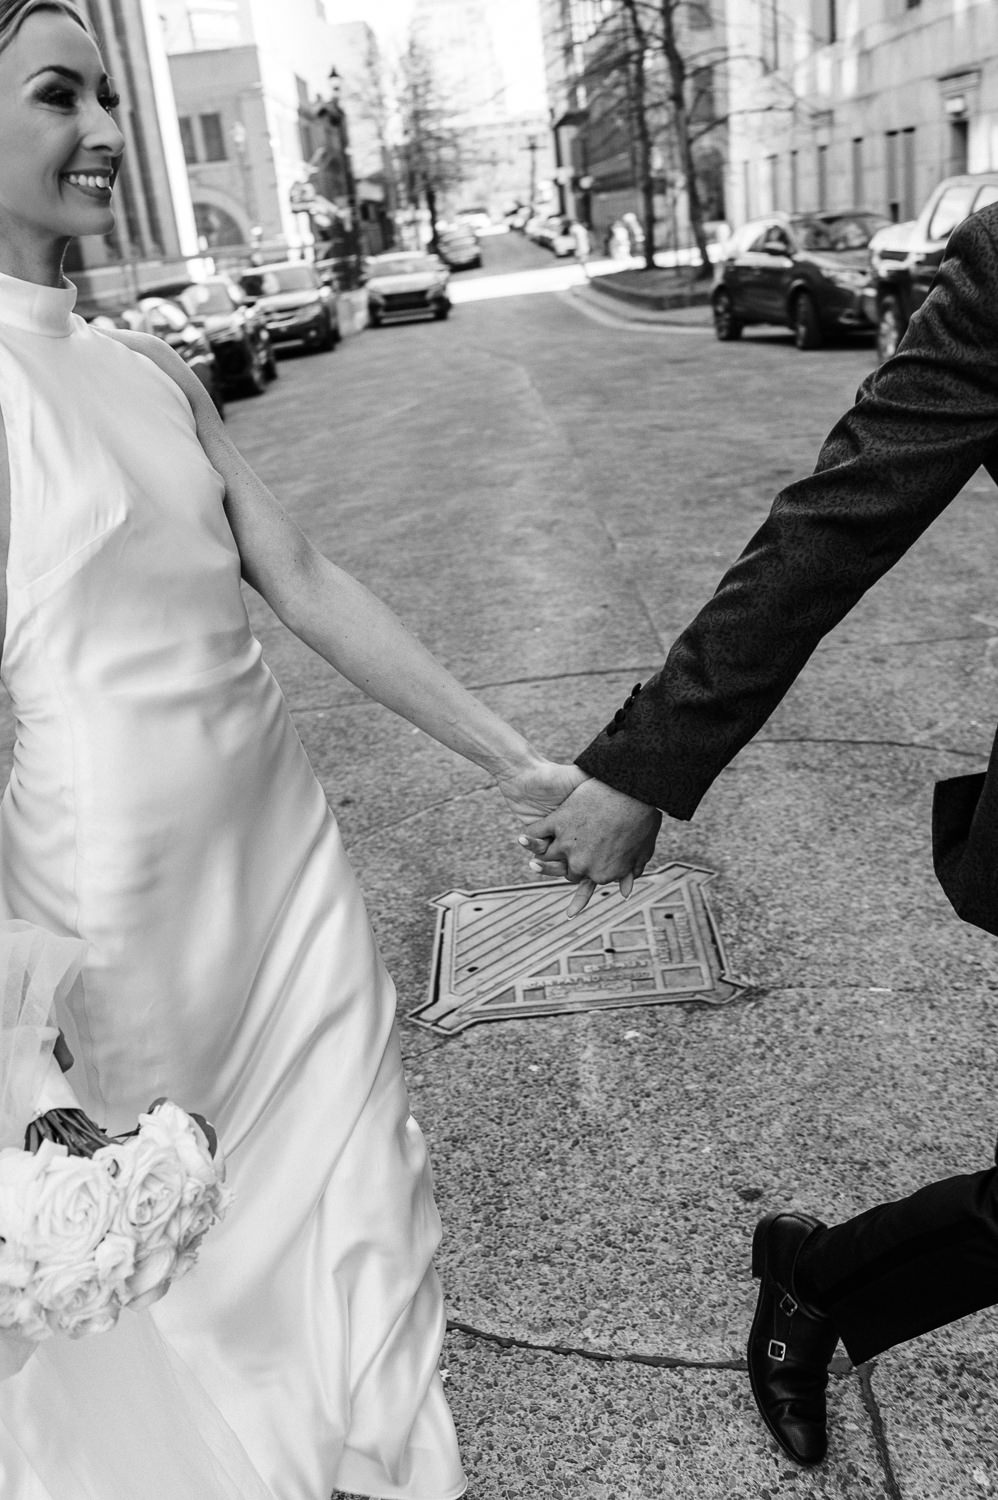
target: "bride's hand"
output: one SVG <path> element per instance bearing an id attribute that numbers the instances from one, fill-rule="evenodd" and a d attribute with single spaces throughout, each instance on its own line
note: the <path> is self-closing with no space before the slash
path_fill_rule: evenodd
<path id="1" fill-rule="evenodd" d="M 530 824 L 556 810 L 574 790 L 588 778 L 577 765 L 558 763 L 537 756 L 527 765 L 497 779 L 497 785 L 517 821 L 523 824 Z"/>

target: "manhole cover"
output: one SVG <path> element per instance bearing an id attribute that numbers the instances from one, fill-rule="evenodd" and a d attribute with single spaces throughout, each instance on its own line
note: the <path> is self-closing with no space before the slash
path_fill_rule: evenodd
<path id="1" fill-rule="evenodd" d="M 724 951 L 703 889 L 713 877 L 712 871 L 674 862 L 637 880 L 631 898 L 622 899 L 616 887 L 601 887 L 585 910 L 570 920 L 564 913 L 573 888 L 565 881 L 548 881 L 469 892 L 450 891 L 431 902 L 438 910 L 436 939 L 428 999 L 408 1019 L 447 1035 L 483 1021 L 692 1000 L 718 1004 L 731 1000 L 746 987 L 728 975 Z"/>

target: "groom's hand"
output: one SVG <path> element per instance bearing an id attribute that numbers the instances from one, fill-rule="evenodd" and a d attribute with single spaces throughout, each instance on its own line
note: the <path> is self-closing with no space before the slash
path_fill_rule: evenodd
<path id="1" fill-rule="evenodd" d="M 565 878 L 580 886 L 567 911 L 572 916 L 584 909 L 598 884 L 618 880 L 622 895 L 629 895 L 635 877 L 641 874 L 653 853 L 662 818 L 658 809 L 630 797 L 591 777 L 579 785 L 556 810 L 527 827 L 519 842 L 532 853 L 531 868 L 541 874 Z"/>

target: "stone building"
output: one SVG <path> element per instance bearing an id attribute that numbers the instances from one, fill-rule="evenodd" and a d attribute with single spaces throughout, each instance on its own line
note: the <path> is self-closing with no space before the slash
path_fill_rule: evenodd
<path id="1" fill-rule="evenodd" d="M 726 194 L 732 223 L 769 211 L 856 206 L 886 213 L 896 220 L 912 218 L 941 176 L 998 168 L 998 7 L 993 0 L 727 0 L 725 17 L 731 65 L 731 117 Z"/>
<path id="2" fill-rule="evenodd" d="M 341 128 L 340 114 L 347 102 L 332 99 L 331 73 L 359 95 L 369 80 L 352 77 L 356 68 L 376 72 L 380 67 L 369 28 L 332 25 L 318 0 L 158 0 L 172 77 L 192 199 L 202 246 L 218 260 L 244 260 L 249 254 L 270 259 L 323 253 L 324 245 L 342 225 L 350 236 L 364 216 L 361 203 L 372 202 L 375 248 L 379 248 L 387 193 L 384 181 L 369 180 L 368 165 L 377 177 L 385 163 L 376 151 L 373 161 L 361 122 L 357 121 L 365 159 L 356 163 L 349 158 L 354 131 Z"/>
<path id="3" fill-rule="evenodd" d="M 186 259 L 198 255 L 197 233 L 188 186 L 168 64 L 153 0 L 85 0 L 84 6 L 98 36 L 107 68 L 123 101 L 115 116 L 127 144 L 114 195 L 116 226 L 110 236 L 85 238 L 71 246 L 65 267 L 80 290 L 80 307 L 83 312 L 124 305 L 146 286 L 183 266 Z"/>

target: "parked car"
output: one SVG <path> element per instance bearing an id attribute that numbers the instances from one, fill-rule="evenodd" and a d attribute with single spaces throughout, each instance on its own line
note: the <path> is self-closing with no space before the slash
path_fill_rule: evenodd
<path id="1" fill-rule="evenodd" d="M 576 251 L 576 240 L 572 231 L 573 221 L 569 217 L 555 215 L 550 217 L 541 225 L 537 235 L 537 240 L 552 252 L 557 258 L 571 257 Z"/>
<path id="2" fill-rule="evenodd" d="M 437 231 L 437 253 L 447 266 L 453 270 L 482 267 L 481 249 L 476 235 L 468 229 L 456 228 Z"/>
<path id="3" fill-rule="evenodd" d="M 113 319 L 118 326 L 153 334 L 163 339 L 181 356 L 205 387 L 220 415 L 224 414 L 224 399 L 221 379 L 215 355 L 205 330 L 192 321 L 182 304 L 172 299 L 156 296 L 144 296 L 133 306 L 125 308 Z"/>
<path id="4" fill-rule="evenodd" d="M 340 330 L 335 299 L 331 288 L 325 284 L 312 264 L 300 261 L 286 261 L 257 266 L 238 272 L 236 278 L 246 298 L 258 308 L 264 320 L 273 346 L 299 342 L 313 352 L 333 349 L 340 340 Z"/>
<path id="5" fill-rule="evenodd" d="M 876 325 L 878 360 L 893 356 L 912 316 L 924 301 L 943 256 L 950 233 L 968 216 L 998 201 L 998 171 L 954 176 L 942 180 L 930 195 L 916 219 L 887 227 L 876 236 L 870 245 L 870 279 L 866 297 L 866 315 Z"/>
<path id="6" fill-rule="evenodd" d="M 868 280 L 868 246 L 873 233 L 890 222 L 886 216 L 862 210 L 840 210 L 798 214 L 773 214 L 742 226 L 725 242 L 715 269 L 715 281 L 711 297 L 716 336 L 723 341 L 737 339 L 748 324 L 776 324 L 792 328 L 798 349 L 817 349 L 831 333 L 873 329 L 863 307 L 863 292 Z"/>
<path id="7" fill-rule="evenodd" d="M 215 356 L 218 372 L 226 394 L 246 393 L 258 396 L 278 373 L 274 351 L 263 315 L 259 308 L 248 303 L 238 285 L 228 277 L 219 275 L 194 283 L 189 283 L 176 293 L 176 299 L 184 308 L 193 322 L 205 330 Z"/>
<path id="8" fill-rule="evenodd" d="M 492 228 L 491 216 L 487 208 L 483 206 L 474 206 L 457 211 L 455 218 L 459 224 L 477 234 L 487 232 Z"/>
<path id="9" fill-rule="evenodd" d="M 449 269 L 438 256 L 418 251 L 401 251 L 371 257 L 366 261 L 369 323 L 373 327 L 378 327 L 388 318 L 402 316 L 429 315 L 439 320 L 447 319 L 451 306 L 448 294 Z"/>

